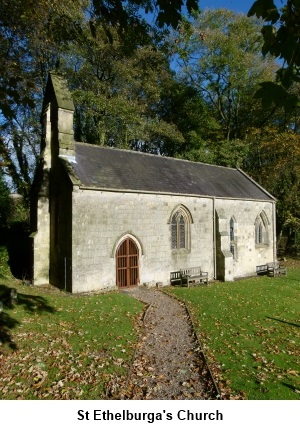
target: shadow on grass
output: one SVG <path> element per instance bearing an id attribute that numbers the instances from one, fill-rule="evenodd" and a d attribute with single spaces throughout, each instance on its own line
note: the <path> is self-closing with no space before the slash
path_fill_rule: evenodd
<path id="1" fill-rule="evenodd" d="M 4 246 L 7 251 L 7 261 L 5 261 L 5 266 L 9 267 L 11 274 L 16 278 L 30 280 L 32 277 L 32 243 L 29 237 L 29 227 L 27 221 L 16 221 L 11 223 L 9 227 L 5 228 L 0 228 L 0 246 Z"/>
<path id="2" fill-rule="evenodd" d="M 37 314 L 48 313 L 55 313 L 56 311 L 54 307 L 50 306 L 45 298 L 40 296 L 30 295 L 18 293 L 16 298 L 12 298 L 11 293 L 14 289 L 8 287 L 4 285 L 0 285 L 0 299 L 3 304 L 3 310 L 0 314 L 0 341 L 2 344 L 6 344 L 12 349 L 16 350 L 17 346 L 13 340 L 11 333 L 11 330 L 20 324 L 20 322 L 9 314 L 8 310 L 12 310 L 18 307 L 22 307 L 26 312 L 31 313 Z"/>
<path id="3" fill-rule="evenodd" d="M 266 316 L 267 319 L 269 319 L 280 322 L 296 327 L 300 327 L 300 324 L 298 324 L 291 322 L 276 318 L 272 317 L 270 317 Z"/>
<path id="4" fill-rule="evenodd" d="M 281 382 L 282 385 L 290 389 L 294 392 L 299 392 L 300 394 L 300 387 L 297 387 L 291 384 L 285 383 L 286 382 Z"/>

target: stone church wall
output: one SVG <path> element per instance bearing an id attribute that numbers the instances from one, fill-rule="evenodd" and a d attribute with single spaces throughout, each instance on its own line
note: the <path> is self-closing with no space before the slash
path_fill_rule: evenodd
<path id="1" fill-rule="evenodd" d="M 273 239 L 274 218 L 273 207 L 274 203 L 261 201 L 241 200 L 216 199 L 216 211 L 222 218 L 219 222 L 219 231 L 217 235 L 222 234 L 223 252 L 230 252 L 230 219 L 233 218 L 234 222 L 234 242 L 235 254 L 230 266 L 231 273 L 225 273 L 226 280 L 253 275 L 256 273 L 256 266 L 271 262 L 276 258 L 275 245 Z M 263 211 L 266 215 L 269 222 L 267 227 L 268 231 L 268 241 L 264 244 L 255 244 L 255 223 L 256 219 Z M 228 255 L 224 257 L 227 260 Z"/>
<path id="2" fill-rule="evenodd" d="M 221 211 L 223 215 L 221 232 L 216 231 L 216 238 L 222 232 L 222 257 L 224 260 L 224 279 L 228 280 L 254 274 L 256 266 L 273 260 L 273 204 L 269 202 L 246 201 L 176 196 L 84 190 L 78 188 L 73 193 L 73 243 L 72 258 L 73 292 L 103 289 L 111 289 L 116 287 L 116 253 L 118 246 L 126 236 L 131 237 L 139 247 L 140 284 L 152 286 L 159 282 L 169 285 L 170 272 L 188 267 L 201 266 L 203 270 L 208 271 L 210 280 L 216 276 L 220 259 L 214 260 L 214 205 L 216 214 Z M 192 220 L 190 227 L 190 249 L 171 250 L 171 230 L 170 221 L 172 213 L 178 205 L 183 205 L 190 213 Z M 255 245 L 255 219 L 262 210 L 266 212 L 269 222 L 269 244 Z M 233 216 L 235 220 L 235 257 L 230 252 L 230 220 Z"/>
<path id="3" fill-rule="evenodd" d="M 95 289 L 116 287 L 116 264 L 115 255 L 118 245 L 127 234 L 137 242 L 140 248 L 140 284 L 154 285 L 158 282 L 169 285 L 170 277 L 170 272 L 186 267 L 200 266 L 209 272 L 211 278 L 213 274 L 213 246 L 212 199 L 148 194 L 103 192 L 99 191 L 79 190 L 73 193 L 73 291 L 80 291 L 84 288 Z M 170 218 L 173 211 L 178 205 L 183 205 L 190 211 L 193 221 L 190 227 L 191 241 L 189 250 L 171 250 L 171 235 Z"/>

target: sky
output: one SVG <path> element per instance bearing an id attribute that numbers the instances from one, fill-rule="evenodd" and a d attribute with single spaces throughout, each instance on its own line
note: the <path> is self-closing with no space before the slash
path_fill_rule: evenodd
<path id="1" fill-rule="evenodd" d="M 247 14 L 255 0 L 199 0 L 199 5 L 201 10 L 205 10 L 206 8 L 215 9 L 223 8 L 227 9 L 232 10 L 235 12 L 241 12 L 245 14 Z M 275 6 L 276 4 L 278 8 L 281 8 L 283 4 L 287 2 L 283 0 L 274 0 Z"/>
<path id="2" fill-rule="evenodd" d="M 247 13 L 251 7 L 255 0 L 199 0 L 200 10 L 204 10 L 207 8 L 212 9 L 216 9 L 223 8 L 235 11 L 236 12 L 241 12 L 247 14 Z"/>

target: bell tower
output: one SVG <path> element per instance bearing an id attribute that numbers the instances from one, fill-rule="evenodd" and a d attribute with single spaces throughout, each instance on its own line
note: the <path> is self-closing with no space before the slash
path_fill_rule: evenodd
<path id="1" fill-rule="evenodd" d="M 55 176 L 55 170 L 60 158 L 75 159 L 74 137 L 73 126 L 74 105 L 71 94 L 68 89 L 65 79 L 58 74 L 50 73 L 46 87 L 41 117 L 42 131 L 40 158 L 32 188 L 31 215 L 31 233 L 33 252 L 33 282 L 36 284 L 44 284 L 49 283 L 50 263 L 50 200 L 53 189 L 52 181 Z"/>

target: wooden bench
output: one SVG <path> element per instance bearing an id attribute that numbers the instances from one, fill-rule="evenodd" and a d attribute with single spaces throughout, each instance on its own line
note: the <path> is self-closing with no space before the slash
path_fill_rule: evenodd
<path id="1" fill-rule="evenodd" d="M 181 272 L 179 271 L 172 271 L 174 272 L 170 272 L 170 283 L 171 285 L 180 284 L 181 286 Z"/>
<path id="2" fill-rule="evenodd" d="M 263 275 L 274 276 L 278 275 L 278 276 L 283 274 L 285 275 L 287 274 L 287 270 L 285 266 L 280 265 L 280 263 L 276 261 L 277 262 L 270 262 L 266 264 L 256 266 L 256 271 L 257 275 Z"/>
<path id="3" fill-rule="evenodd" d="M 186 283 L 187 287 L 189 287 L 190 283 L 195 283 L 197 282 L 202 283 L 206 283 L 208 286 L 208 272 L 201 271 L 201 267 L 193 267 L 191 268 L 185 269 L 181 269 L 180 271 L 181 281 L 181 285 Z"/>
<path id="4" fill-rule="evenodd" d="M 256 266 L 256 271 L 257 275 L 266 275 L 268 273 L 268 269 L 267 264 L 263 265 L 260 265 Z"/>
<path id="5" fill-rule="evenodd" d="M 273 277 L 287 274 L 287 270 L 285 266 L 279 264 L 281 263 L 277 262 L 278 261 L 274 262 L 267 263 L 267 272 L 268 276 L 272 276 Z"/>

